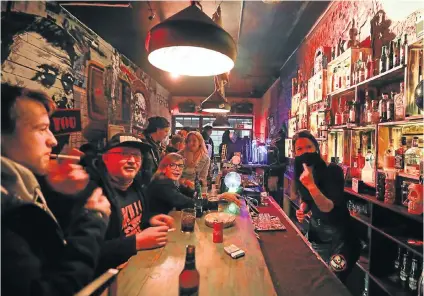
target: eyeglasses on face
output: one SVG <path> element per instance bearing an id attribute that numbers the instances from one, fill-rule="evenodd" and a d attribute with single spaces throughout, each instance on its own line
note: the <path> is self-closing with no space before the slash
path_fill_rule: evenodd
<path id="1" fill-rule="evenodd" d="M 169 167 L 174 170 L 178 168 L 182 170 L 184 169 L 185 165 L 183 164 L 178 164 L 173 163 L 169 164 Z"/>
<path id="2" fill-rule="evenodd" d="M 110 152 L 107 154 L 113 154 L 121 156 L 123 159 L 128 160 L 132 157 L 137 161 L 141 161 L 142 157 L 141 154 L 136 153 L 124 152 Z"/>

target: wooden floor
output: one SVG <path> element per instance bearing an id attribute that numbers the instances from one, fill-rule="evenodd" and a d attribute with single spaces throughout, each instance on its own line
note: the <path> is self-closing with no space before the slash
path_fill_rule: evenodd
<path id="1" fill-rule="evenodd" d="M 180 233 L 180 212 L 170 212 L 176 221 L 177 230 L 168 234 L 169 243 L 163 248 L 140 252 L 130 260 L 128 266 L 119 273 L 118 280 L 118 295 L 132 296 L 141 295 L 155 296 L 164 295 L 168 296 L 178 295 L 178 277 L 184 266 L 185 260 L 185 245 L 190 244 L 196 245 L 196 265 L 200 275 L 200 285 L 199 296 L 214 295 L 221 296 L 240 295 L 247 296 L 276 295 L 271 278 L 246 209 L 243 205 L 241 215 L 237 217 L 235 226 L 224 230 L 224 243 L 216 244 L 212 242 L 212 234 L 213 230 L 204 224 L 204 218 L 196 219 L 195 233 L 189 234 Z M 238 259 L 233 259 L 223 251 L 224 246 L 234 244 L 246 252 L 246 256 Z"/>

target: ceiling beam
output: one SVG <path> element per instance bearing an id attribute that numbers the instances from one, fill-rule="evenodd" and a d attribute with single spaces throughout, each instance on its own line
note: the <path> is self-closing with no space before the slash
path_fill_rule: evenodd
<path id="1" fill-rule="evenodd" d="M 79 6 L 98 7 L 104 7 L 123 8 L 132 8 L 131 3 L 127 2 L 116 3 L 106 2 L 95 2 L 71 1 L 67 1 L 63 2 L 57 2 L 62 6 Z"/>

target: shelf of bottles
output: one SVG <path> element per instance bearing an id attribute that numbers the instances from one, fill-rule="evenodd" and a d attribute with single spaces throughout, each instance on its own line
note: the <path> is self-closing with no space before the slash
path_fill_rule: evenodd
<path id="1" fill-rule="evenodd" d="M 394 169 L 401 176 L 417 180 L 420 173 L 419 167 L 423 160 L 422 150 L 423 144 L 423 132 L 422 89 L 423 61 L 422 40 L 408 46 L 406 34 L 401 38 L 394 40 L 382 48 L 382 55 L 377 66 L 370 57 L 368 49 L 353 49 L 346 51 L 328 64 L 328 90 L 327 105 L 330 118 L 326 118 L 327 126 L 323 123 L 318 129 L 326 130 L 328 137 L 328 160 L 350 167 L 350 176 L 361 179 L 370 186 L 376 187 L 377 169 L 387 168 Z M 414 158 L 415 172 L 401 161 L 406 153 L 408 160 Z M 367 62 L 363 61 L 367 55 Z M 406 144 L 402 144 L 403 137 Z M 397 158 L 397 165 L 393 165 Z"/>

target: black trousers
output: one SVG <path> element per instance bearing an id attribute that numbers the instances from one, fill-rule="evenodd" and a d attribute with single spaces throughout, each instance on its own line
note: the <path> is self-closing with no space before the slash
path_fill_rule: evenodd
<path id="1" fill-rule="evenodd" d="M 308 240 L 310 241 L 313 248 L 329 266 L 329 267 L 342 282 L 345 282 L 356 263 L 359 258 L 361 248 L 359 240 L 356 236 L 353 231 L 349 231 L 349 228 L 341 228 L 325 223 L 319 219 L 311 219 L 310 226 L 308 233 Z"/>

